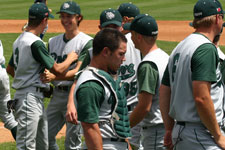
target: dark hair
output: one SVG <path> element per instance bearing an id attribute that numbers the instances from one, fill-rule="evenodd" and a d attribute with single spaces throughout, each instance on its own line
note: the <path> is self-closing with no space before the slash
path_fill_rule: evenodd
<path id="1" fill-rule="evenodd" d="M 115 29 L 111 28 L 105 28 L 97 33 L 94 38 L 93 43 L 93 55 L 97 55 L 101 53 L 101 51 L 105 48 L 103 47 L 108 47 L 112 52 L 119 48 L 121 42 L 127 42 L 127 40 L 125 36 L 119 31 Z"/>
<path id="2" fill-rule="evenodd" d="M 35 0 L 34 3 L 38 3 L 38 2 L 42 3 L 46 3 L 46 0 Z"/>
<path id="3" fill-rule="evenodd" d="M 44 18 L 42 19 L 33 19 L 29 18 L 28 21 L 28 26 L 31 27 L 36 27 L 41 24 L 41 23 Z"/>
<path id="4" fill-rule="evenodd" d="M 77 26 L 79 27 L 80 24 L 83 19 L 83 15 L 79 14 L 81 15 L 76 15 L 76 18 L 79 18 L 80 17 L 82 19 L 79 20 L 77 19 Z"/>

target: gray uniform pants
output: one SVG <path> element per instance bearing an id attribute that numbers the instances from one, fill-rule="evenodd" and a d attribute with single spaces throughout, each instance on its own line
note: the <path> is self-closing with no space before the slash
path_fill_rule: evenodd
<path id="1" fill-rule="evenodd" d="M 5 68 L 2 68 L 1 64 L 0 67 L 0 118 L 3 122 L 5 127 L 6 128 L 10 130 L 16 126 L 17 126 L 17 122 L 16 122 L 14 117 L 12 113 L 8 113 L 7 104 L 7 103 L 10 99 L 10 91 L 9 82 L 9 78 L 8 76 Z"/>
<path id="2" fill-rule="evenodd" d="M 21 90 L 17 90 L 15 94 L 15 98 L 18 99 L 16 106 L 15 116 L 18 123 L 17 130 L 16 145 L 18 150 L 48 150 L 47 119 L 43 102 L 43 93 L 39 91 L 36 87 L 29 87 Z"/>
<path id="3" fill-rule="evenodd" d="M 166 148 L 163 146 L 164 140 L 164 136 L 165 132 L 164 125 L 162 124 L 157 124 L 159 125 L 145 127 L 144 125 L 142 131 L 143 138 L 142 145 L 144 149 L 145 150 L 163 150 Z"/>
<path id="4" fill-rule="evenodd" d="M 53 94 L 53 96 L 48 106 L 47 110 L 48 126 L 49 146 L 49 150 L 59 150 L 59 148 L 56 142 L 56 137 L 57 133 L 61 130 L 65 123 L 66 123 L 66 131 L 65 146 L 65 150 L 76 150 L 80 149 L 81 145 L 81 137 L 80 135 L 81 125 L 76 125 L 66 122 L 66 118 L 65 117 L 67 109 L 67 102 L 69 91 L 65 91 L 56 89 L 54 89 Z"/>
<path id="5" fill-rule="evenodd" d="M 184 122 L 186 123 L 179 124 L 175 124 L 172 134 L 172 138 L 174 146 L 174 150 L 221 150 L 221 148 L 215 143 L 213 138 L 212 137 L 212 136 L 203 124 L 199 123 L 190 123 Z"/>

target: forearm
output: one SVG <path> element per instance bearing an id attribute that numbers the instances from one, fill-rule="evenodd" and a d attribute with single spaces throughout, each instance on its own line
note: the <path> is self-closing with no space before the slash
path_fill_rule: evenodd
<path id="1" fill-rule="evenodd" d="M 146 92 L 141 92 L 138 96 L 138 103 L 137 105 L 134 109 L 130 116 L 130 126 L 133 127 L 143 120 L 144 118 L 150 110 L 152 103 L 152 95 Z"/>
<path id="2" fill-rule="evenodd" d="M 215 114 L 214 105 L 211 98 L 210 93 L 210 86 L 211 84 L 206 82 L 200 81 L 193 81 L 193 93 L 195 100 L 197 111 L 201 120 L 206 127 L 214 137 L 216 142 L 221 135 L 221 132 L 218 124 L 216 118 Z"/>
<path id="3" fill-rule="evenodd" d="M 67 106 L 68 108 L 68 105 L 73 104 L 74 104 L 74 92 L 76 84 L 76 82 L 75 80 L 70 89 L 70 91 L 68 98 Z"/>
<path id="4" fill-rule="evenodd" d="M 84 131 L 85 142 L 88 148 L 88 150 L 103 150 L 103 146 L 101 134 L 98 124 L 96 123 L 93 124 L 89 123 L 82 122 L 83 131 Z"/>
<path id="5" fill-rule="evenodd" d="M 168 131 L 172 131 L 174 124 L 174 119 L 169 116 L 170 104 L 171 91 L 170 87 L 163 85 L 161 85 L 160 88 L 160 97 L 159 101 L 160 109 L 161 113 L 165 128 Z"/>
<path id="6" fill-rule="evenodd" d="M 12 67 L 9 63 L 6 69 L 7 73 L 11 75 L 13 78 L 14 76 L 14 67 Z"/>

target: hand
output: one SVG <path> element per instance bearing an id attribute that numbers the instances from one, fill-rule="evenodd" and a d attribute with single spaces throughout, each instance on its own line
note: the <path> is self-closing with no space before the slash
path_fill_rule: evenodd
<path id="1" fill-rule="evenodd" d="M 224 150 L 225 150 L 225 136 L 223 136 L 222 134 L 216 139 L 215 140 L 219 147 L 223 149 Z"/>
<path id="2" fill-rule="evenodd" d="M 73 62 L 77 60 L 78 58 L 78 54 L 75 52 L 73 51 L 71 52 L 66 56 L 72 59 L 73 61 Z"/>
<path id="3" fill-rule="evenodd" d="M 78 124 L 77 115 L 77 113 L 74 102 L 72 100 L 72 103 L 68 103 L 67 105 L 66 120 L 66 121 L 71 123 L 74 124 Z"/>
<path id="4" fill-rule="evenodd" d="M 40 79 L 43 83 L 47 83 L 50 82 L 56 78 L 56 76 L 48 70 L 46 68 L 43 74 L 42 72 L 41 76 L 40 74 Z"/>
<path id="5" fill-rule="evenodd" d="M 166 130 L 164 137 L 164 145 L 167 149 L 168 150 L 172 150 L 173 149 L 172 138 L 172 131 L 170 130 Z"/>

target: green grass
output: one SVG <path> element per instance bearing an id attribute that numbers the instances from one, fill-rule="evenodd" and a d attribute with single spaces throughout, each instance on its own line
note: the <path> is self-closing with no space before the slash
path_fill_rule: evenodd
<path id="1" fill-rule="evenodd" d="M 117 9 L 120 4 L 126 2 L 132 2 L 140 8 L 142 14 L 143 13 L 147 13 L 151 15 L 157 19 L 158 20 L 191 20 L 193 19 L 192 10 L 193 12 L 193 7 L 195 3 L 197 0 L 94 0 L 73 0 L 76 2 L 80 5 L 81 9 L 81 13 L 84 15 L 84 19 L 87 19 L 98 20 L 99 18 L 100 13 L 105 9 L 109 8 L 113 8 Z M 0 15 L 0 19 L 27 19 L 28 13 L 28 8 L 32 5 L 34 0 L 1 0 L 0 3 L 0 8 L 1 12 Z M 55 16 L 55 19 L 58 19 L 58 15 L 56 15 L 56 13 L 59 9 L 61 4 L 68 0 L 48 0 L 48 7 L 52 9 L 54 11 L 52 12 Z M 225 0 L 220 0 L 221 3 L 224 4 Z"/>
<path id="2" fill-rule="evenodd" d="M 14 142 L 8 142 L 6 143 L 1 143 L 0 146 L 0 150 L 16 150 L 16 143 Z M 58 141 L 56 141 L 58 145 L 60 150 L 65 150 L 64 145 L 65 137 L 63 136 L 60 138 L 56 140 Z"/>

